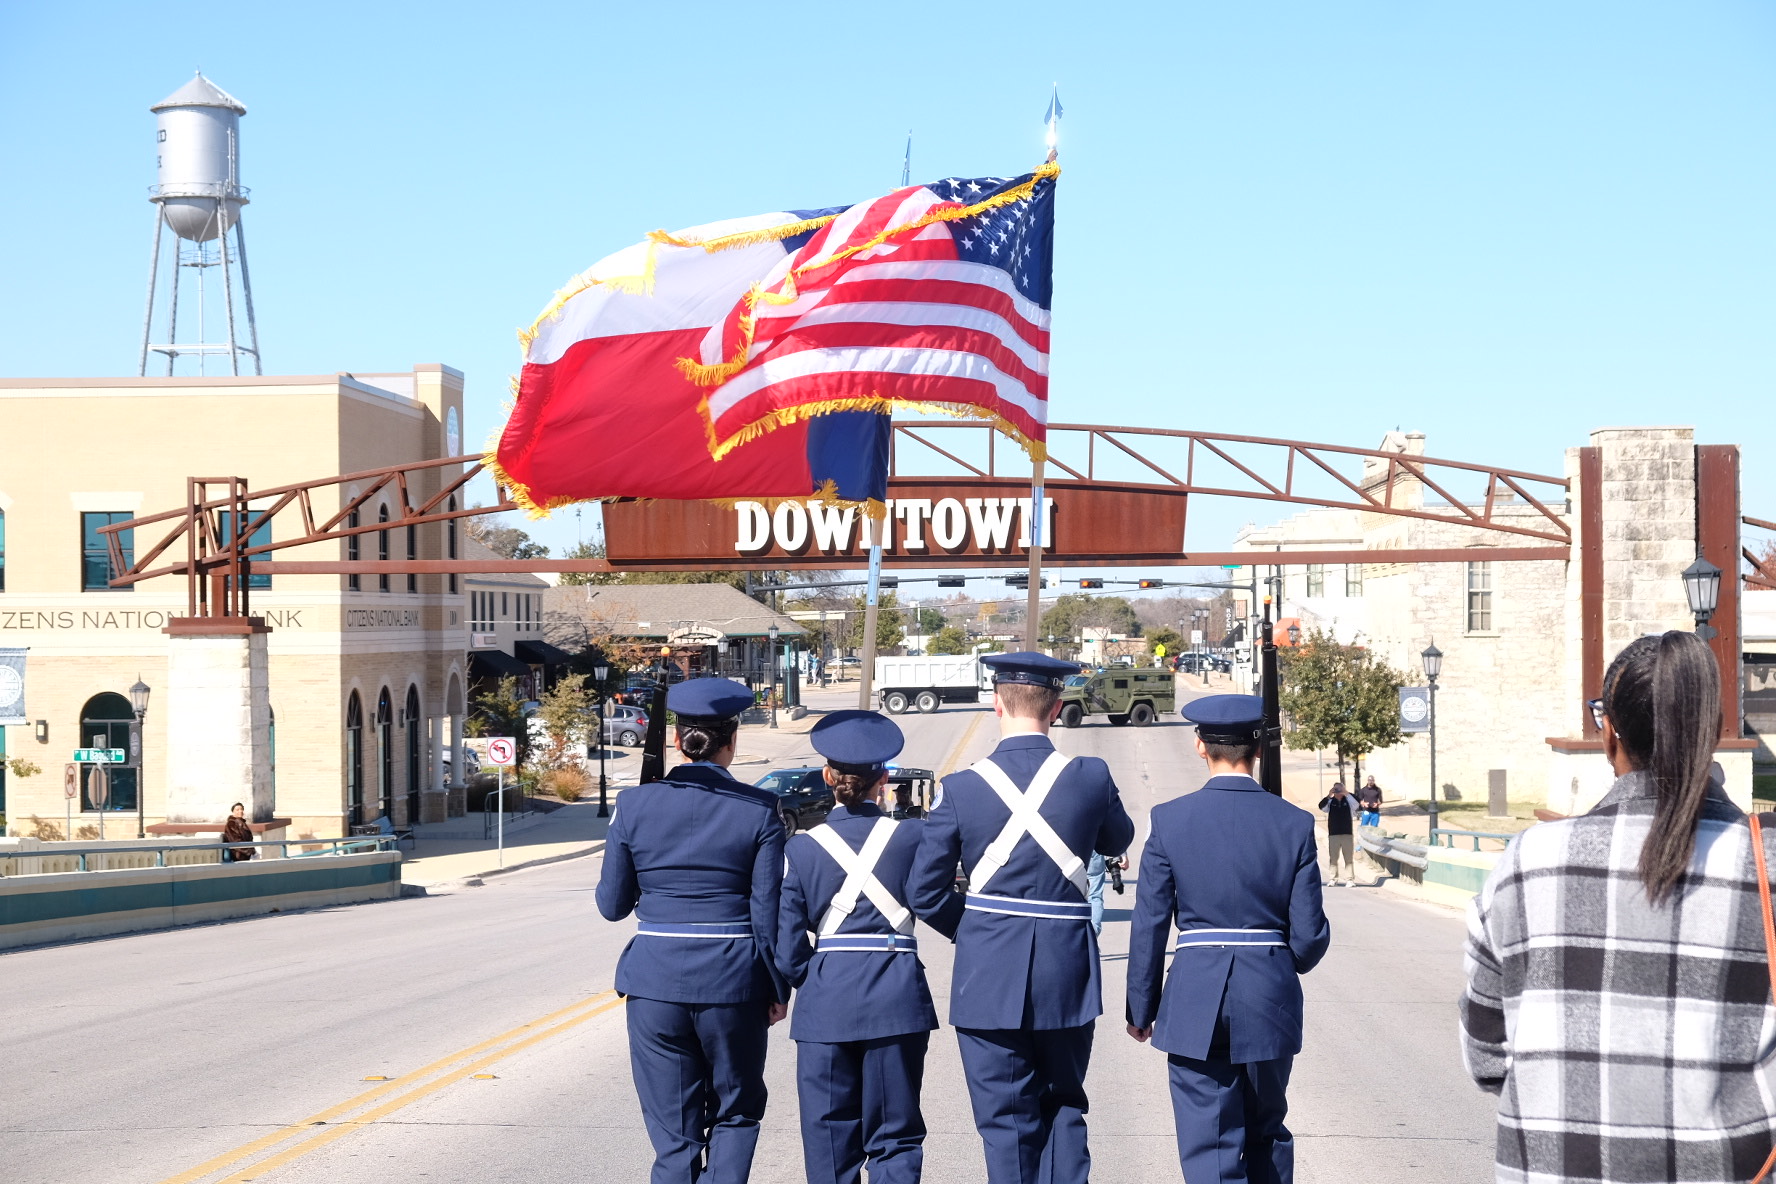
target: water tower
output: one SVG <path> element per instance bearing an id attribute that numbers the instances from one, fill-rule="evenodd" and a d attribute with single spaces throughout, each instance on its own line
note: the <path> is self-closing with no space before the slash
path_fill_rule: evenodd
<path id="1" fill-rule="evenodd" d="M 209 357 L 225 356 L 231 374 L 240 375 L 243 355 L 251 360 L 253 374 L 262 374 L 241 216 L 250 191 L 239 184 L 239 120 L 247 108 L 200 74 L 149 109 L 157 114 L 158 183 L 151 188 L 151 200 L 157 207 L 139 373 L 145 376 L 150 353 L 165 356 L 165 374 L 173 375 L 180 356 L 196 357 L 196 373 L 205 374 Z M 157 290 L 160 286 L 162 229 L 173 232 L 172 268 L 164 314 L 164 335 L 155 343 Z M 238 333 L 237 293 L 244 314 L 245 342 Z M 181 294 L 185 295 L 185 336 L 181 336 Z M 225 326 L 226 340 L 210 341 Z"/>

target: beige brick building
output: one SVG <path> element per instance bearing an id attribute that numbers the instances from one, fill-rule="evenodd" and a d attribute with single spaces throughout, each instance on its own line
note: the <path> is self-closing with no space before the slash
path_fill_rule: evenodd
<path id="1" fill-rule="evenodd" d="M 0 648 L 26 648 L 25 723 L 4 728 L 4 754 L 41 766 L 41 775 L 6 780 L 4 803 L 8 834 L 70 837 L 132 835 L 166 816 L 167 698 L 150 696 L 138 766 L 115 774 L 104 811 L 95 803 L 84 773 L 72 803 L 64 797 L 63 770 L 76 747 L 131 747 L 132 717 L 127 690 L 138 680 L 161 691 L 168 685 L 168 618 L 186 613 L 185 580 L 169 576 L 114 590 L 99 526 L 183 506 L 188 476 L 244 477 L 254 490 L 461 453 L 462 375 L 436 363 L 395 374 L 263 378 L 0 379 L 0 419 L 6 424 L 7 453 L 0 475 Z M 290 837 L 339 835 L 349 824 L 387 814 L 399 825 L 417 816 L 428 793 L 441 811 L 446 758 L 463 712 L 468 625 L 460 576 L 251 575 L 251 612 L 267 622 L 273 766 L 272 813 L 291 820 Z M 279 551 L 277 559 L 445 558 L 463 543 L 451 526 L 434 524 Z M 357 492 L 349 486 L 317 493 L 316 515 L 331 513 Z M 141 528 L 125 544 L 136 554 L 157 543 L 165 529 Z M 300 530 L 298 517 L 288 513 L 266 528 L 276 534 Z M 458 471 L 450 467 L 423 472 L 434 491 Z M 372 501 L 359 512 L 362 525 L 375 521 L 385 507 Z M 216 787 L 220 797 L 250 799 L 249 787 Z"/>

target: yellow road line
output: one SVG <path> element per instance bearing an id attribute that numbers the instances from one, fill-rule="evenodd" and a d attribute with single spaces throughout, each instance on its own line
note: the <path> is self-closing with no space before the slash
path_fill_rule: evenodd
<path id="1" fill-rule="evenodd" d="M 606 990 L 593 995 L 469 1047 L 440 1058 L 421 1068 L 389 1081 L 349 1099 L 209 1160 L 186 1171 L 165 1179 L 159 1184 L 190 1184 L 307 1130 L 317 1124 L 324 1123 L 416 1082 L 467 1057 L 473 1056 L 543 1025 L 551 1023 L 577 1010 L 611 997 L 615 992 Z"/>
<path id="2" fill-rule="evenodd" d="M 408 1092 L 354 1118 L 347 1119 L 304 1141 L 222 1179 L 218 1184 L 236 1184 L 257 1179 L 361 1128 L 369 1125 L 513 1054 L 561 1033 L 624 1004 L 625 1000 L 619 998 L 578 1016 L 573 1017 L 459 1068 L 435 1080 L 416 1087 Z"/>
<path id="3" fill-rule="evenodd" d="M 945 764 L 938 774 L 939 780 L 955 771 L 985 716 L 984 713 L 976 712 L 959 740 L 949 754 Z"/>

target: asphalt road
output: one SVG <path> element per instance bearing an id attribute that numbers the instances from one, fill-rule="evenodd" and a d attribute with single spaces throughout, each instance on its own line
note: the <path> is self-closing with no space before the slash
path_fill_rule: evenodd
<path id="1" fill-rule="evenodd" d="M 600 862 L 592 856 L 515 874 L 460 893 L 96 941 L 0 955 L 6 1084 L 0 1092 L 0 1179 L 12 1183 L 192 1184 L 251 1180 L 296 1184 L 354 1184 L 373 1181 L 645 1181 L 650 1154 L 630 1085 L 620 1003 L 609 992 L 613 966 L 630 929 L 598 920 L 590 898 Z M 1303 1184 L 1480 1184 L 1491 1177 L 1492 1104 L 1467 1084 L 1457 1054 L 1454 1000 L 1460 988 L 1460 916 L 1362 887 L 1328 890 L 1334 950 L 1307 982 L 1308 1044 L 1296 1064 L 1291 1116 Z M 1162 1055 L 1127 1038 L 1120 1019 L 1127 913 L 1112 910 L 1105 930 L 1106 1008 L 1090 1081 L 1095 1178 L 1177 1180 Z M 1151 804 L 1201 783 L 1177 722 L 1141 730 L 1096 725 L 1058 734 L 1063 749 L 1109 759 L 1139 826 Z M 928 1179 L 950 1183 L 985 1179 L 952 1034 L 934 1034 L 926 1088 Z M 786 1182 L 801 1179 L 792 1049 L 784 1025 L 774 1031 L 769 1077 L 772 1098 L 753 1179 Z M 990 709 L 954 709 L 909 719 L 905 763 L 947 770 L 986 754 L 996 736 Z M 750 741 L 753 753 L 790 764 L 806 740 L 784 734 Z M 924 953 L 936 993 L 948 990 L 949 947 L 927 932 Z"/>

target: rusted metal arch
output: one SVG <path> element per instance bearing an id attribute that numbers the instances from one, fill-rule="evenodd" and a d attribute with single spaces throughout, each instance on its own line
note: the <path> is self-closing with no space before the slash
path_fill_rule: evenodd
<path id="1" fill-rule="evenodd" d="M 1749 564 L 1752 570 L 1744 575 L 1744 582 L 1747 587 L 1770 590 L 1776 590 L 1776 563 L 1754 553 L 1749 546 L 1742 546 L 1742 556 Z M 1776 522 L 1746 516 L 1741 519 L 1744 525 L 1766 530 L 1776 532 Z"/>
<path id="2" fill-rule="evenodd" d="M 1048 463 L 1078 482 L 1099 482 L 1097 450 L 1100 442 L 1155 474 L 1160 481 L 1109 483 L 1123 487 L 1170 486 L 1174 492 L 1249 498 L 1411 517 L 1539 538 L 1570 545 L 1572 533 L 1562 510 L 1549 508 L 1554 496 L 1535 497 L 1525 485 L 1551 486 L 1563 500 L 1569 487 L 1566 478 L 1459 461 L 1376 450 L 1282 439 L 1168 429 L 1079 424 L 1052 424 L 1048 431 Z M 896 422 L 896 436 L 904 436 L 979 477 L 1022 475 L 995 472 L 995 431 L 978 422 Z M 1183 476 L 1177 475 L 1130 445 L 1129 437 L 1187 441 Z M 987 432 L 986 468 L 971 462 L 927 437 L 934 432 Z M 1234 468 L 1254 484 L 1248 487 L 1201 484 L 1197 479 L 1199 451 Z M 1366 487 L 1328 464 L 1328 456 L 1386 462 L 1386 477 Z M 1413 479 L 1446 500 L 1448 508 L 1414 509 L 1394 504 L 1396 486 Z M 1323 474 L 1353 495 L 1348 498 L 1324 498 L 1301 492 L 1296 474 L 1297 460 L 1315 474 Z M 1231 454 L 1228 447 L 1253 446 L 1282 450 L 1276 461 L 1283 471 L 1268 478 Z M 1486 493 L 1477 506 L 1471 505 L 1445 488 L 1451 482 L 1439 470 L 1486 477 Z M 1540 517 L 1540 523 L 1528 526 L 1502 520 L 1496 512 L 1501 497 L 1517 497 Z M 1082 461 L 1076 454 L 1081 437 L 1086 454 Z M 898 465 L 899 449 L 894 449 L 891 460 Z M 1020 451 L 1013 463 L 1024 464 Z"/>
<path id="3" fill-rule="evenodd" d="M 1561 515 L 1524 487 L 1544 484 L 1565 497 L 1566 479 L 1464 462 L 1344 446 L 1178 430 L 1061 423 L 1049 428 L 1050 463 L 1067 475 L 1055 484 L 1250 498 L 1370 512 L 1457 524 L 1571 545 L 1571 532 Z M 494 505 L 442 509 L 486 468 L 483 455 L 471 454 L 355 472 L 260 490 L 250 490 L 242 477 L 190 478 L 185 506 L 103 528 L 118 587 L 170 574 L 186 576 L 192 614 L 244 615 L 248 606 L 247 569 L 256 558 L 265 571 L 341 572 L 542 570 L 617 571 L 604 560 L 521 561 L 274 561 L 266 557 L 283 549 L 516 509 L 502 488 Z M 940 455 L 976 477 L 1016 476 L 994 472 L 996 433 L 986 425 L 959 422 L 896 421 L 894 434 Z M 987 467 L 983 469 L 928 438 L 940 430 L 985 432 Z M 1178 476 L 1132 445 L 1144 438 L 1188 441 L 1184 476 Z M 1196 483 L 1198 449 L 1236 469 L 1254 484 L 1244 488 Z M 1099 442 L 1154 474 L 1159 480 L 1132 481 L 1100 477 Z M 1268 478 L 1230 454 L 1228 448 L 1252 445 L 1279 449 L 1283 472 Z M 1298 459 L 1350 492 L 1350 498 L 1314 496 L 1298 487 L 1295 471 Z M 301 533 L 255 546 L 247 541 L 263 525 L 292 508 L 300 520 Z M 1437 470 L 1486 477 L 1486 496 L 1476 509 L 1447 490 L 1451 479 Z M 1395 504 L 1395 487 L 1412 479 L 1447 500 L 1447 507 L 1417 508 Z M 1333 467 L 1327 457 L 1385 462 L 1385 477 L 1373 482 L 1353 481 Z M 1501 494 L 1534 509 L 1542 521 L 1533 527 L 1506 521 L 1495 513 Z M 119 536 L 124 529 L 152 531 L 158 526 L 166 531 L 125 564 Z M 316 491 L 355 484 L 359 490 L 330 513 L 315 510 Z M 351 514 L 386 497 L 395 511 L 388 520 L 350 525 Z M 417 475 L 458 466 L 462 472 L 444 477 L 436 494 L 415 496 Z M 184 558 L 155 565 L 184 540 Z M 239 525 L 225 539 L 220 513 Z M 899 476 L 900 448 L 891 450 L 891 472 Z"/>

